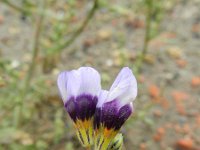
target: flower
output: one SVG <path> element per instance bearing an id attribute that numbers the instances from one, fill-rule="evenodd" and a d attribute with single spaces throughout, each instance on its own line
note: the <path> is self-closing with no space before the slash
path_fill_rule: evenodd
<path id="1" fill-rule="evenodd" d="M 82 67 L 77 70 L 67 71 L 61 72 L 58 77 L 57 84 L 66 110 L 73 121 L 76 129 L 76 131 L 78 138 L 83 146 L 86 147 L 92 145 L 93 141 L 93 120 L 97 103 L 98 101 L 98 96 L 101 90 L 100 77 L 99 73 L 94 69 L 90 67 Z"/>
<path id="2" fill-rule="evenodd" d="M 99 101 L 98 101 L 96 110 L 94 123 L 95 133 L 96 138 L 95 139 L 95 149 L 98 150 L 104 150 L 108 149 L 110 143 L 118 133 L 120 128 L 133 112 L 133 108 L 132 101 L 136 98 L 137 94 L 137 82 L 132 72 L 128 67 L 124 67 L 120 72 L 111 87 L 109 91 L 103 90 L 101 92 L 99 96 Z"/>

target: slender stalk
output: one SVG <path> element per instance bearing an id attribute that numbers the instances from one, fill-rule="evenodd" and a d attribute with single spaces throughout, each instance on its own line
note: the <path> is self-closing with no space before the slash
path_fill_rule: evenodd
<path id="1" fill-rule="evenodd" d="M 144 46 L 142 51 L 142 55 L 145 56 L 147 52 L 148 48 L 148 44 L 150 39 L 151 23 L 152 12 L 153 0 L 146 0 L 148 1 L 147 5 L 148 3 L 148 10 L 146 18 L 146 31 L 145 35 Z"/>
<path id="2" fill-rule="evenodd" d="M 26 80 L 25 81 L 25 87 L 27 90 L 28 85 L 29 86 L 31 78 L 32 78 L 36 63 L 37 57 L 38 59 L 39 49 L 39 44 L 41 32 L 42 26 L 44 15 L 41 15 L 38 20 L 38 21 L 35 34 L 35 41 L 33 49 L 32 59 L 30 64 Z"/>
<path id="3" fill-rule="evenodd" d="M 29 14 L 30 12 L 30 11 L 24 8 L 20 7 L 16 5 L 15 5 L 8 0 L 1 0 L 1 2 L 2 2 L 15 10 L 20 11 L 18 12 L 23 12 Z"/>
<path id="4" fill-rule="evenodd" d="M 42 26 L 44 18 L 44 13 L 43 13 L 39 16 L 39 17 L 37 22 L 35 34 L 34 41 L 33 51 L 31 63 L 30 63 L 26 78 L 25 79 L 23 89 L 21 90 L 20 97 L 17 101 L 17 105 L 16 110 L 17 110 L 15 116 L 16 117 L 15 124 L 16 127 L 20 125 L 22 117 L 22 112 L 24 103 L 23 102 L 30 85 L 30 82 L 34 73 L 35 67 L 39 52 L 39 43 L 41 34 Z M 43 9 L 42 7 L 43 12 L 44 12 L 44 7 Z M 44 5 L 43 7 L 46 5 L 44 3 Z"/>
<path id="5" fill-rule="evenodd" d="M 153 4 L 153 0 L 146 0 L 147 7 L 146 18 L 145 34 L 144 43 L 142 51 L 137 60 L 136 65 L 136 74 L 140 72 L 141 68 L 142 65 L 145 57 L 147 53 L 148 49 L 149 42 L 151 37 L 150 33 L 151 29 L 151 23 Z"/>
<path id="6" fill-rule="evenodd" d="M 93 6 L 85 19 L 78 29 L 77 29 L 71 37 L 70 39 L 65 42 L 61 44 L 59 44 L 56 46 L 50 49 L 49 50 L 50 53 L 59 52 L 60 52 L 65 48 L 72 44 L 76 39 L 83 31 L 88 24 L 90 20 L 91 20 L 95 13 L 98 7 L 98 0 L 94 0 L 94 2 Z"/>

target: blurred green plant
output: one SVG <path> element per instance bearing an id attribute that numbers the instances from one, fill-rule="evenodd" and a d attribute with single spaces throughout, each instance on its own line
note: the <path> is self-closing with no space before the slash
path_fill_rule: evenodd
<path id="1" fill-rule="evenodd" d="M 27 133 L 24 129 L 32 119 L 33 115 L 36 118 L 39 113 L 36 107 L 42 103 L 41 101 L 47 91 L 49 84 L 43 84 L 48 80 L 42 76 L 35 78 L 35 70 L 38 64 L 43 64 L 43 68 L 44 72 L 48 72 L 48 68 L 52 69 L 59 60 L 59 56 L 61 52 L 73 43 L 84 30 L 87 25 L 94 15 L 98 7 L 98 0 L 93 0 L 93 5 L 86 16 L 81 23 L 77 22 L 78 15 L 77 10 L 82 2 L 78 2 L 74 0 L 70 0 L 61 6 L 56 0 L 47 1 L 49 0 L 43 0 L 39 2 L 28 0 L 23 0 L 16 2 L 9 0 L 2 0 L 0 1 L 21 13 L 23 20 L 28 18 L 35 26 L 35 33 L 32 51 L 32 58 L 30 64 L 28 64 L 28 69 L 25 68 L 21 70 L 12 66 L 12 62 L 4 60 L 1 60 L 0 65 L 0 70 L 1 74 L 0 81 L 1 88 L 0 109 L 1 109 L 0 118 L 1 123 L 0 126 L 0 145 L 0 149 L 4 148 L 9 149 L 45 149 L 49 146 L 41 139 L 37 139 L 36 143 L 32 143 L 33 139 L 29 138 L 31 142 L 27 144 L 23 144 L 23 136 L 16 140 L 15 135 L 19 133 Z M 62 112 L 58 111 L 55 115 L 54 127 L 54 141 L 53 145 L 58 143 L 63 137 L 63 131 Z M 13 143 L 10 145 L 2 144 L 4 133 L 9 138 L 8 143 Z M 4 115 L 7 119 L 1 121 L 1 115 Z M 66 147 L 71 147 L 69 143 Z M 38 62 L 40 57 L 42 61 Z M 10 113 L 6 112 L 11 109 Z M 6 97 L 6 101 L 2 99 Z M 16 134 L 12 131 L 16 131 Z"/>
<path id="2" fill-rule="evenodd" d="M 159 34 L 161 21 L 162 21 L 166 13 L 166 11 L 170 9 L 172 5 L 176 2 L 175 1 L 171 1 L 159 0 L 160 1 L 154 0 L 140 0 L 138 4 L 137 11 L 144 12 L 145 12 L 145 34 L 143 46 L 142 50 L 139 54 L 136 62 L 135 72 L 137 75 L 141 70 L 141 69 L 143 62 L 148 50 L 149 42 L 151 40 L 157 36 Z"/>
<path id="3" fill-rule="evenodd" d="M 135 70 L 135 73 L 138 74 L 140 70 L 146 54 L 148 49 L 148 45 L 151 38 L 151 34 L 150 34 L 152 30 L 151 28 L 152 20 L 153 5 L 154 7 L 153 3 L 154 4 L 153 0 L 144 0 L 144 4 L 146 7 L 146 13 L 145 18 L 146 16 L 145 23 L 146 23 L 145 30 L 145 36 L 144 41 L 143 48 L 137 59 Z"/>
<path id="4" fill-rule="evenodd" d="M 80 2 L 74 0 L 70 0 L 63 4 L 62 8 L 58 2 L 53 0 L 45 2 L 45 9 L 38 9 L 38 3 L 30 0 L 21 0 L 21 2 L 20 1 L 16 4 L 15 3 L 10 1 L 11 0 L 1 0 L 1 1 L 9 6 L 14 9 L 18 11 L 22 14 L 23 18 L 30 17 L 35 23 L 34 19 L 38 16 L 45 16 L 45 19 L 43 31 L 41 31 L 42 37 L 39 43 L 41 51 L 43 58 L 43 66 L 44 72 L 48 72 L 52 70 L 56 65 L 59 61 L 59 56 L 61 52 L 72 44 L 84 30 L 90 21 L 93 17 L 98 7 L 99 0 L 93 0 L 93 5 L 83 20 L 77 27 L 73 25 L 77 23 L 78 17 L 75 10 L 80 8 L 79 4 Z M 19 6 L 20 2 L 21 3 L 21 7 Z"/>

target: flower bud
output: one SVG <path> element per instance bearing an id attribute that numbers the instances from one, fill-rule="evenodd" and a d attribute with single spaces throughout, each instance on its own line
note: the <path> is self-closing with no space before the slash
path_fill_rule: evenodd
<path id="1" fill-rule="evenodd" d="M 110 150 L 122 150 L 123 142 L 123 137 L 121 133 L 118 133 L 110 144 L 109 149 Z"/>

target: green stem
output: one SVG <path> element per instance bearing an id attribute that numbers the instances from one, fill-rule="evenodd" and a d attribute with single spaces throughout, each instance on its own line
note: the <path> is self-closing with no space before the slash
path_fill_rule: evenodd
<path id="1" fill-rule="evenodd" d="M 142 65 L 145 57 L 147 53 L 148 49 L 149 42 L 151 37 L 150 33 L 151 29 L 151 21 L 153 5 L 153 0 L 146 0 L 146 2 L 148 9 L 147 7 L 146 18 L 145 34 L 145 35 L 143 48 L 141 53 L 138 58 L 136 64 L 136 74 L 139 74 Z"/>
<path id="2" fill-rule="evenodd" d="M 20 98 L 17 100 L 16 115 L 15 113 L 16 120 L 15 125 L 16 127 L 20 125 L 23 116 L 22 113 L 24 103 L 23 102 L 30 85 L 30 82 L 32 78 L 35 68 L 35 67 L 39 52 L 39 43 L 41 34 L 42 26 L 44 18 L 44 14 L 43 12 L 39 17 L 37 22 L 35 34 L 34 40 L 34 44 L 33 49 L 32 58 L 31 62 L 29 66 L 28 72 L 25 79 L 23 88 L 22 89 L 20 94 Z M 42 9 L 44 13 L 44 8 L 45 4 L 44 5 Z"/>
<path id="3" fill-rule="evenodd" d="M 20 6 L 15 5 L 8 0 L 1 0 L 1 2 L 2 2 L 15 10 L 20 11 L 18 12 L 23 12 L 27 14 L 30 14 L 30 11 L 24 8 L 18 7 Z"/>
<path id="4" fill-rule="evenodd" d="M 148 44 L 150 39 L 151 23 L 152 12 L 153 0 L 148 0 L 148 11 L 146 17 L 146 31 L 145 35 L 144 46 L 142 51 L 142 55 L 145 56 L 147 52 L 148 48 Z"/>
<path id="5" fill-rule="evenodd" d="M 70 39 L 65 42 L 61 44 L 59 44 L 56 46 L 50 49 L 49 50 L 50 53 L 59 52 L 60 52 L 65 48 L 71 45 L 76 39 L 83 31 L 88 24 L 90 20 L 91 20 L 94 15 L 96 10 L 98 7 L 98 0 L 94 0 L 94 3 L 92 8 L 85 19 L 81 25 L 74 33 L 71 37 Z"/>
<path id="6" fill-rule="evenodd" d="M 41 32 L 42 26 L 44 15 L 41 15 L 38 20 L 38 21 L 35 34 L 35 38 L 34 38 L 35 40 L 33 50 L 32 58 L 29 68 L 26 80 L 25 81 L 25 88 L 27 89 L 28 86 L 29 88 L 30 81 L 33 75 L 33 74 L 35 67 L 39 52 L 39 44 Z"/>

